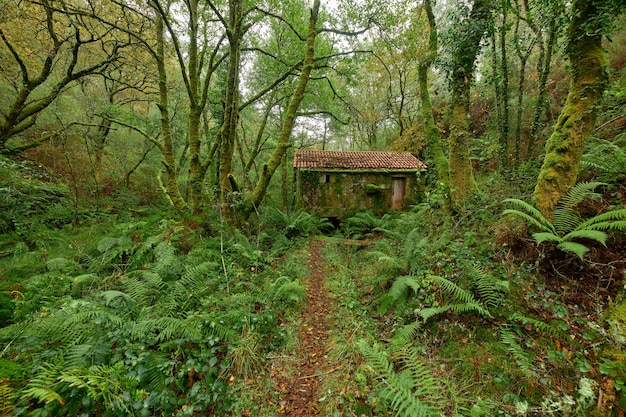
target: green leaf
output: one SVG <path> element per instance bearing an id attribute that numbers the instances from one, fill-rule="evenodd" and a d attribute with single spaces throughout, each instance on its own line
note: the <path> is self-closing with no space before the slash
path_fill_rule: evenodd
<path id="1" fill-rule="evenodd" d="M 589 249 L 588 247 L 582 244 L 575 242 L 568 241 L 566 242 L 560 243 L 557 247 L 562 250 L 568 252 L 576 254 L 582 261 L 584 255 Z"/>
<path id="2" fill-rule="evenodd" d="M 528 214 L 515 209 L 507 209 L 503 211 L 503 214 L 512 214 L 522 218 L 522 219 L 531 224 L 542 230 L 547 232 L 551 232 L 555 233 L 554 228 L 551 223 L 547 222 L 543 216 L 541 216 L 540 220 Z"/>
<path id="3" fill-rule="evenodd" d="M 533 234 L 533 238 L 536 240 L 537 244 L 540 244 L 546 241 L 553 241 L 559 243 L 560 243 L 564 240 L 562 238 L 558 236 L 553 233 L 547 232 L 538 232 Z"/>
<path id="4" fill-rule="evenodd" d="M 111 302 L 112 301 L 117 298 L 121 298 L 130 306 L 128 307 L 132 306 L 133 302 L 132 298 L 127 294 L 123 292 L 115 290 L 107 290 L 109 291 L 104 291 L 100 293 L 104 298 L 105 300 L 105 304 L 108 306 Z"/>
<path id="5" fill-rule="evenodd" d="M 576 230 L 569 233 L 563 237 L 563 241 L 569 241 L 573 239 L 582 239 L 582 238 L 594 240 L 606 246 L 606 242 L 608 235 L 601 231 L 595 230 L 591 230 L 585 229 L 587 230 Z"/>

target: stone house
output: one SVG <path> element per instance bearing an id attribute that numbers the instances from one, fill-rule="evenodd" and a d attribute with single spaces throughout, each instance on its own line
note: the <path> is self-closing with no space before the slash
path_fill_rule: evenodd
<path id="1" fill-rule="evenodd" d="M 411 153 L 396 153 L 376 151 L 330 151 L 296 150 L 294 154 L 294 169 L 296 180 L 296 202 L 298 206 L 315 212 L 321 216 L 341 218 L 360 210 L 371 210 L 380 213 L 390 210 L 399 210 L 418 202 L 424 190 L 424 175 L 421 175 L 427 167 Z"/>

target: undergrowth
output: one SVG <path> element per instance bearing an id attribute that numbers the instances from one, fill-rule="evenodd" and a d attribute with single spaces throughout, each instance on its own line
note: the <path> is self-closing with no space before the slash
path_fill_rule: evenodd
<path id="1" fill-rule="evenodd" d="M 55 240 L 42 241 L 47 251 L 13 250 L 10 261 L 2 266 L 8 275 L 27 272 L 7 295 L 11 301 L 11 323 L 0 330 L 4 348 L 0 355 L 0 379 L 2 383 L 2 413 L 33 416 L 89 415 L 196 415 L 200 413 L 226 414 L 239 406 L 231 392 L 240 380 L 245 380 L 262 371 L 267 353 L 282 348 L 288 334 L 279 324 L 285 311 L 296 306 L 304 298 L 304 288 L 298 282 L 304 271 L 282 263 L 284 246 L 270 243 L 259 233 L 249 236 L 237 232 L 207 237 L 188 227 L 185 222 L 146 218 L 124 223 L 110 224 L 85 239 L 80 228 Z M 292 239 L 289 246 L 293 248 L 299 244 Z M 302 234 L 312 233 L 312 229 L 305 229 Z"/>

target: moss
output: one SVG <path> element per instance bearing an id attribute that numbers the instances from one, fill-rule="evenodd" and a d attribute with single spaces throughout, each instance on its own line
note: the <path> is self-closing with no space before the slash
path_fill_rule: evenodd
<path id="1" fill-rule="evenodd" d="M 375 184 L 370 183 L 365 185 L 364 190 L 367 195 L 374 195 L 381 194 L 381 193 L 383 189 L 384 188 L 377 184 Z"/>
<path id="2" fill-rule="evenodd" d="M 568 53 L 572 71 L 572 77 L 568 96 L 553 132 L 546 145 L 546 153 L 534 194 L 534 203 L 546 218 L 550 219 L 558 201 L 576 183 L 579 164 L 587 141 L 595 127 L 597 108 L 607 81 L 608 61 L 599 35 L 589 36 L 577 36 L 580 27 L 590 24 L 597 17 L 587 13 L 578 13 L 575 18 L 583 21 L 570 26 L 570 43 L 568 47 Z M 585 2 L 576 2 L 575 7 L 585 7 Z"/>

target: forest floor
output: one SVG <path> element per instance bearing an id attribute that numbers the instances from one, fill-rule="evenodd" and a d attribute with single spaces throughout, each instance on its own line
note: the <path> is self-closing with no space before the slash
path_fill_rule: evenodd
<path id="1" fill-rule="evenodd" d="M 318 392 L 320 378 L 333 372 L 326 357 L 334 302 L 325 283 L 325 262 L 322 250 L 324 243 L 318 239 L 310 239 L 308 251 L 308 267 L 311 272 L 309 276 L 303 279 L 303 284 L 306 289 L 306 300 L 297 320 L 300 324 L 297 333 L 297 342 L 293 353 L 287 359 L 274 364 L 271 375 L 276 390 L 279 394 L 279 403 L 278 417 L 298 417 L 316 416 L 320 414 L 320 399 L 324 393 Z"/>

